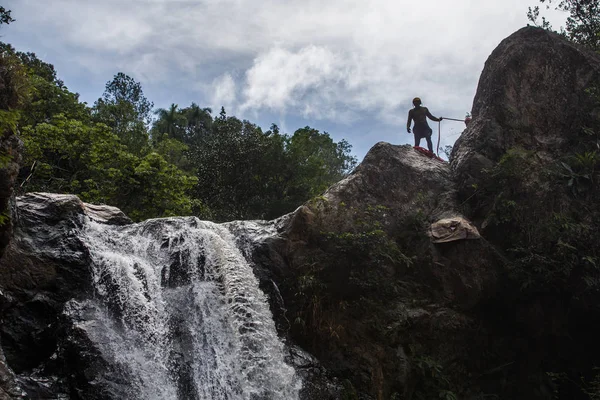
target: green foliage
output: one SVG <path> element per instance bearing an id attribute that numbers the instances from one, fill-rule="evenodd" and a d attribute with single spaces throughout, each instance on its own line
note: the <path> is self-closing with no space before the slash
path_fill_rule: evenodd
<path id="1" fill-rule="evenodd" d="M 87 124 L 81 121 L 69 119 L 59 113 L 49 122 L 26 127 L 22 130 L 22 138 L 26 147 L 25 164 L 30 166 L 34 159 L 38 161 L 34 179 L 28 185 L 28 189 L 34 191 L 42 191 L 76 193 L 86 202 L 111 204 L 119 207 L 136 220 L 157 216 L 184 215 L 191 213 L 191 200 L 183 194 L 195 184 L 195 179 L 186 175 L 155 152 L 141 158 L 129 153 L 114 132 L 104 124 Z"/>
<path id="2" fill-rule="evenodd" d="M 22 65 L 28 70 L 31 75 L 37 75 L 50 82 L 55 83 L 60 86 L 64 86 L 63 82 L 58 79 L 55 71 L 54 66 L 39 59 L 35 53 L 29 52 L 26 53 L 18 51 L 8 43 L 0 42 L 0 48 L 3 53 L 11 54 L 15 56 L 20 60 Z"/>
<path id="3" fill-rule="evenodd" d="M 111 204 L 119 207 L 135 219 L 174 215 L 190 215 L 193 203 L 200 209 L 205 209 L 202 205 L 192 200 L 187 193 L 197 181 L 165 159 L 180 162 L 186 145 L 167 142 L 157 149 L 160 154 L 151 152 L 141 153 L 141 147 L 148 148 L 147 141 L 134 153 L 125 145 L 118 129 L 99 122 L 98 113 L 92 118 L 90 110 L 85 104 L 80 102 L 77 94 L 70 92 L 56 76 L 53 66 L 40 60 L 32 53 L 16 52 L 10 45 L 2 45 L 4 53 L 19 62 L 29 89 L 28 102 L 22 102 L 22 111 L 10 113 L 2 112 L 1 121 L 13 129 L 18 123 L 25 146 L 24 165 L 36 167 L 27 183 L 26 189 L 32 191 L 66 192 L 77 194 L 86 202 Z M 134 119 L 124 123 L 130 128 L 139 129 L 141 136 L 148 137 L 140 113 L 144 113 L 149 103 L 142 98 L 141 87 L 129 78 L 118 75 L 124 85 L 108 83 L 104 112 L 115 117 L 114 121 L 127 113 Z M 139 101 L 139 105 L 125 104 L 129 100 Z M 124 109 L 125 114 L 117 114 Z"/>
<path id="4" fill-rule="evenodd" d="M 589 396 L 590 400 L 600 400 L 600 368 L 596 367 L 594 370 L 594 376 L 590 382 L 585 386 L 584 392 Z"/>
<path id="5" fill-rule="evenodd" d="M 17 111 L 9 111 L 0 109 L 0 131 L 3 132 L 9 131 L 15 134 L 17 133 L 17 125 L 21 114 Z"/>
<path id="6" fill-rule="evenodd" d="M 18 56 L 8 47 L 4 43 L 0 42 L 0 82 L 2 89 L 0 92 L 0 110 L 13 111 L 17 111 L 26 103 L 30 87 L 26 69 L 21 62 Z M 8 117 L 5 115 L 5 122 Z"/>
<path id="7" fill-rule="evenodd" d="M 600 154 L 596 151 L 586 151 L 588 152 L 574 154 L 567 158 L 567 160 L 559 162 L 559 170 L 557 171 L 557 175 L 565 180 L 567 185 L 575 196 L 581 196 L 593 188 L 597 168 L 600 163 Z"/>
<path id="8" fill-rule="evenodd" d="M 426 355 L 419 354 L 413 358 L 412 365 L 415 367 L 418 380 L 414 395 L 415 399 L 420 400 L 440 399 L 445 400 L 457 400 L 458 398 L 455 393 L 451 390 L 451 382 L 445 371 L 443 366 L 438 360 Z M 413 352 L 415 351 L 413 347 Z"/>
<path id="9" fill-rule="evenodd" d="M 175 139 L 167 138 L 160 141 L 153 146 L 154 151 L 163 156 L 165 160 L 186 172 L 190 172 L 194 169 L 189 159 L 189 146 Z"/>
<path id="10" fill-rule="evenodd" d="M 149 139 L 147 127 L 150 121 L 153 104 L 144 96 L 141 84 L 123 73 L 118 73 L 113 79 L 107 83 L 103 96 L 95 102 L 93 109 L 93 115 L 94 121 L 104 123 L 112 129 L 131 152 L 137 155 L 141 155 L 147 152 L 149 147 Z"/>
<path id="11" fill-rule="evenodd" d="M 320 194 L 333 183 L 338 181 L 356 165 L 356 159 L 350 155 L 351 144 L 343 140 L 336 144 L 327 133 L 323 133 L 309 127 L 296 130 L 286 142 L 286 150 L 288 161 L 294 170 L 290 191 L 306 194 L 310 197 Z"/>
<path id="12" fill-rule="evenodd" d="M 274 209 L 278 209 L 278 204 L 286 201 L 281 189 L 285 181 L 280 161 L 282 138 L 262 132 L 257 126 L 247 121 L 241 121 L 234 117 L 219 117 L 213 121 L 210 132 L 196 138 L 190 146 L 189 156 L 198 180 L 198 185 L 194 195 L 209 206 L 214 213 L 215 219 L 219 221 L 247 218 L 270 218 Z"/>
<path id="13" fill-rule="evenodd" d="M 112 81 L 107 82 L 104 93 L 101 99 L 106 105 L 127 104 L 132 108 L 135 118 L 145 123 L 149 123 L 153 106 L 153 103 L 144 96 L 143 90 L 141 84 L 122 72 L 120 72 L 114 76 Z"/>
<path id="14" fill-rule="evenodd" d="M 26 101 L 29 93 L 30 87 L 28 83 L 26 70 L 17 56 L 13 53 L 5 49 L 0 42 L 0 86 L 3 90 L 0 90 L 0 135 L 4 135 L 9 132 L 16 135 L 18 132 L 18 124 L 21 114 L 20 109 Z M 0 168 L 6 168 L 13 159 L 13 154 L 3 149 L 0 153 Z M 0 217 L 0 225 L 4 224 L 8 217 L 3 214 Z"/>
<path id="15" fill-rule="evenodd" d="M 342 400 L 359 400 L 359 398 L 355 388 L 349 380 L 346 379 L 342 381 L 343 390 L 342 395 Z"/>
<path id="16" fill-rule="evenodd" d="M 21 176 L 28 176 L 24 190 L 77 193 L 84 201 L 112 204 L 119 207 L 134 219 L 191 214 L 220 221 L 235 219 L 274 218 L 292 210 L 342 177 L 357 163 L 350 153 L 350 146 L 345 140 L 335 143 L 328 134 L 306 127 L 289 136 L 281 133 L 275 124 L 267 133 L 250 122 L 227 116 L 224 108 L 215 119 L 211 110 L 193 103 L 183 109 L 174 104 L 168 109 L 159 109 L 154 113 L 157 117 L 150 128 L 153 104 L 144 95 L 141 83 L 120 72 L 107 84 L 103 96 L 90 108 L 58 78 L 53 66 L 41 60 L 33 53 L 18 52 L 8 44 L 0 43 L 2 58 L 0 77 L 9 85 L 0 96 L 0 123 L 2 128 L 21 132 L 25 145 L 24 166 L 35 166 L 34 170 L 23 169 Z M 8 162 L 10 155 L 1 155 L 0 162 Z"/>
<path id="17" fill-rule="evenodd" d="M 127 199 L 128 203 L 133 202 L 132 206 L 128 207 L 133 209 L 130 213 L 131 217 L 139 220 L 158 215 L 167 216 L 190 215 L 192 211 L 192 200 L 184 194 L 196 184 L 197 180 L 193 177 L 187 175 L 173 165 L 169 163 L 160 155 L 153 152 L 141 159 L 135 168 L 133 176 L 134 182 L 130 185 L 131 193 Z"/>
<path id="18" fill-rule="evenodd" d="M 565 29 L 561 28 L 561 33 L 573 41 L 596 50 L 600 50 L 600 0 L 540 0 L 540 3 L 545 4 L 548 9 L 552 3 L 556 5 L 555 9 L 568 13 Z M 526 17 L 537 26 L 551 30 L 552 28 L 549 22 L 543 16 L 540 23 L 539 18 L 540 13 L 539 6 L 535 6 L 532 10 L 530 6 Z"/>
<path id="19" fill-rule="evenodd" d="M 339 230 L 327 220 L 322 220 L 320 214 L 335 215 L 335 212 L 324 198 L 318 197 L 309 202 L 311 208 L 316 215 L 313 235 L 310 245 L 316 249 L 298 269 L 297 284 L 298 308 L 294 316 L 297 327 L 305 332 L 311 332 L 311 337 L 326 337 L 328 343 L 342 341 L 347 333 L 340 319 L 347 308 L 357 309 L 363 307 L 387 307 L 389 301 L 397 297 L 404 289 L 398 278 L 405 271 L 413 265 L 414 258 L 408 255 L 383 229 L 383 225 L 388 216 L 389 210 L 383 206 L 370 206 L 361 210 L 349 207 L 342 203 L 337 205 L 338 214 L 333 218 L 337 221 L 344 220 L 348 223 L 345 228 Z M 377 304 L 368 303 L 367 299 L 377 299 Z"/>
<path id="20" fill-rule="evenodd" d="M 509 150 L 496 165 L 487 171 L 488 177 L 478 193 L 478 197 L 490 202 L 484 228 L 494 227 L 493 232 L 501 233 L 494 240 L 504 248 L 510 261 L 511 276 L 518 281 L 524 290 L 565 290 L 575 274 L 586 284 L 583 288 L 576 286 L 579 294 L 583 291 L 600 289 L 600 267 L 597 240 L 599 233 L 600 214 L 592 207 L 598 191 L 597 186 L 599 154 L 595 151 L 567 155 L 552 165 L 542 168 L 532 153 L 519 148 Z M 530 171 L 542 171 L 533 177 Z M 545 197 L 540 198 L 538 193 L 546 193 Z"/>
<path id="21" fill-rule="evenodd" d="M 178 105 L 172 104 L 168 111 L 161 108 L 155 111 L 155 113 L 158 117 L 157 121 L 154 124 L 152 131 L 152 137 L 155 142 L 159 142 L 166 138 L 172 138 L 183 142 L 185 139 L 185 132 L 184 130 L 188 122 L 184 113 L 177 110 Z"/>
<path id="22" fill-rule="evenodd" d="M 0 48 L 4 57 L 12 60 L 12 69 L 20 71 L 19 75 L 12 80 L 19 79 L 12 86 L 19 93 L 18 100 L 13 101 L 21 111 L 20 115 L 19 126 L 33 126 L 39 123 L 48 122 L 55 114 L 62 114 L 69 118 L 81 120 L 89 119 L 89 112 L 85 104 L 79 102 L 78 94 L 70 92 L 57 77 L 53 66 L 38 59 L 34 53 L 25 53 L 16 51 L 11 45 L 0 42 Z M 5 97 L 9 92 L 3 91 Z"/>
<path id="23" fill-rule="evenodd" d="M 5 24 L 10 24 L 10 23 L 15 21 L 11 16 L 11 10 L 6 10 L 4 7 L 0 6 L 0 25 Z"/>
<path id="24" fill-rule="evenodd" d="M 189 139 L 190 146 L 189 157 L 198 178 L 196 196 L 212 210 L 216 219 L 220 221 L 235 219 L 264 219 L 273 218 L 293 210 L 314 195 L 320 193 L 331 184 L 342 178 L 355 163 L 354 157 L 350 156 L 350 146 L 344 141 L 335 144 L 328 134 L 307 127 L 290 136 L 280 134 L 277 126 L 272 126 L 272 130 L 265 132 L 252 123 L 227 116 L 223 109 L 210 126 L 203 124 L 203 132 Z"/>

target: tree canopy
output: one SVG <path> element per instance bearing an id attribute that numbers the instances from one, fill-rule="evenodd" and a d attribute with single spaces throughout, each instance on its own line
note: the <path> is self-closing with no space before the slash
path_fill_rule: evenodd
<path id="1" fill-rule="evenodd" d="M 328 133 L 308 127 L 299 129 L 291 135 L 281 133 L 275 124 L 266 132 L 252 122 L 227 115 L 224 108 L 214 117 L 211 109 L 194 103 L 184 108 L 172 103 L 168 108 L 154 109 L 154 105 L 144 94 L 141 83 L 120 71 L 106 84 L 104 93 L 91 107 L 79 100 L 79 95 L 69 90 L 57 76 L 55 68 L 32 53 L 19 52 L 10 45 L 0 42 L 0 51 L 20 68 L 26 94 L 18 101 L 19 109 L 6 120 L 16 126 L 24 143 L 24 161 L 20 177 L 23 191 L 64 192 L 78 194 L 85 202 L 111 204 L 120 208 L 135 220 L 176 215 L 195 215 L 201 218 L 217 220 L 273 218 L 291 211 L 349 173 L 356 163 L 348 141 L 335 142 Z"/>
<path id="2" fill-rule="evenodd" d="M 561 33 L 571 40 L 596 50 L 600 50 L 600 0 L 540 0 L 540 3 L 545 4 L 548 9 L 553 3 L 556 9 L 568 13 L 565 28 L 561 28 Z M 552 29 L 551 24 L 542 16 L 540 22 L 540 9 L 538 5 L 532 8 L 530 6 L 527 15 L 528 19 L 537 26 L 540 26 L 546 29 Z"/>
<path id="3" fill-rule="evenodd" d="M 11 10 L 6 10 L 4 7 L 0 6 L 0 25 L 4 24 L 8 24 L 15 21 L 11 16 Z"/>

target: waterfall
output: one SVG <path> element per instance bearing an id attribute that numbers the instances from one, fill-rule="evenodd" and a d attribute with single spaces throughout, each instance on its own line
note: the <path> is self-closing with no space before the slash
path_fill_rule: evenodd
<path id="1" fill-rule="evenodd" d="M 285 347 L 278 337 L 266 297 L 259 287 L 250 265 L 236 244 L 234 237 L 227 227 L 189 217 L 150 220 L 142 223 L 119 227 L 87 221 L 82 237 L 92 257 L 95 297 L 88 308 L 93 310 L 90 338 L 108 361 L 122 373 L 127 400 L 297 400 L 301 384 L 293 368 L 284 361 Z"/>

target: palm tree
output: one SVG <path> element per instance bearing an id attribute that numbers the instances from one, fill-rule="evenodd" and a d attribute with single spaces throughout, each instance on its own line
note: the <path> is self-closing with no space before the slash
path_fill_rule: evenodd
<path id="1" fill-rule="evenodd" d="M 154 140 L 158 141 L 162 140 L 164 136 L 183 141 L 184 137 L 183 131 L 185 122 L 185 118 L 179 110 L 178 112 L 178 105 L 172 103 L 168 110 L 161 108 L 157 109 L 155 113 L 158 117 L 154 124 L 152 135 Z"/>
<path id="2" fill-rule="evenodd" d="M 185 140 L 187 144 L 191 144 L 197 141 L 203 134 L 207 134 L 211 129 L 213 120 L 212 117 L 212 109 L 207 107 L 201 108 L 196 103 L 192 103 L 190 107 L 187 108 L 181 111 L 185 116 L 187 120 L 186 135 Z"/>

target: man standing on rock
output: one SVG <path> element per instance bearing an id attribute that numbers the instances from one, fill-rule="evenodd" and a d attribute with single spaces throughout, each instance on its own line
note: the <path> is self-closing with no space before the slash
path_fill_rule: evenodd
<path id="1" fill-rule="evenodd" d="M 432 115 L 426 107 L 422 107 L 421 98 L 415 97 L 413 101 L 414 108 L 408 111 L 407 132 L 411 134 L 411 123 L 414 119 L 415 124 L 414 124 L 413 130 L 415 141 L 415 146 L 419 146 L 422 138 L 426 139 L 429 151 L 433 154 L 433 145 L 431 140 L 432 130 L 427 123 L 427 118 L 437 122 L 442 120 L 443 117 L 437 118 Z"/>

